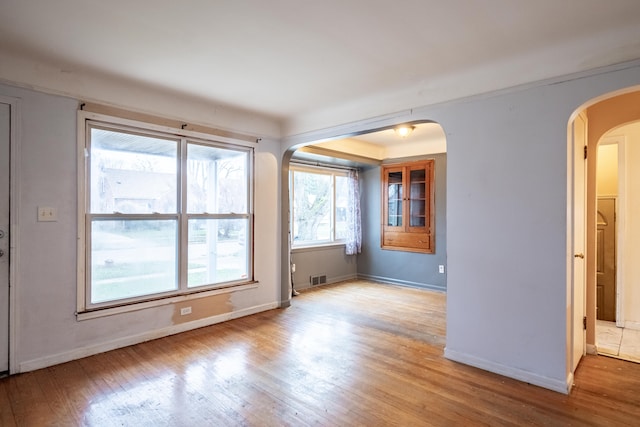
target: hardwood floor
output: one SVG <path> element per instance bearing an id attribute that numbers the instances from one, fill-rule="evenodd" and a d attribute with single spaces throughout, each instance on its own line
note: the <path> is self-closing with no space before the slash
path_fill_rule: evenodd
<path id="1" fill-rule="evenodd" d="M 403 425 L 637 425 L 640 420 L 640 364 L 599 356 L 587 356 L 578 368 L 573 393 L 567 396 L 443 359 L 445 340 L 445 294 L 355 281 L 304 291 L 289 308 L 259 314 L 0 380 L 0 426 L 212 426 Z"/>

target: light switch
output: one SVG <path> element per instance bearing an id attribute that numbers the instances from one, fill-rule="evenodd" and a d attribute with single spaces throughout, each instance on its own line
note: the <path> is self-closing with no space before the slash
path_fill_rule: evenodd
<path id="1" fill-rule="evenodd" d="M 53 222 L 58 220 L 57 213 L 57 209 L 52 207 L 38 207 L 38 222 Z"/>

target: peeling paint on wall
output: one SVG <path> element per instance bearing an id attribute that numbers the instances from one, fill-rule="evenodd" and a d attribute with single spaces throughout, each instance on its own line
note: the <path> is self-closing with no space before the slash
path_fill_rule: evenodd
<path id="1" fill-rule="evenodd" d="M 234 306 L 231 300 L 231 293 L 220 294 L 202 298 L 176 303 L 173 307 L 172 323 L 175 325 L 194 321 L 234 311 Z M 190 307 L 192 311 L 188 314 L 181 314 L 182 310 Z"/>

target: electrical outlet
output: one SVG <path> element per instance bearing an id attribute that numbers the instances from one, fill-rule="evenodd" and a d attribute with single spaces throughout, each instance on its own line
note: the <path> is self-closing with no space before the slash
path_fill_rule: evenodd
<path id="1" fill-rule="evenodd" d="M 439 272 L 440 274 L 444 274 L 445 272 L 445 266 L 443 265 L 439 265 Z"/>
<path id="2" fill-rule="evenodd" d="M 54 222 L 58 220 L 57 213 L 57 209 L 52 207 L 38 207 L 38 222 Z"/>
<path id="3" fill-rule="evenodd" d="M 296 264 L 292 264 L 291 267 L 291 272 L 294 273 L 296 272 Z"/>
<path id="4" fill-rule="evenodd" d="M 180 313 L 182 315 L 187 315 L 192 313 L 192 309 L 190 306 L 188 307 L 181 308 Z"/>

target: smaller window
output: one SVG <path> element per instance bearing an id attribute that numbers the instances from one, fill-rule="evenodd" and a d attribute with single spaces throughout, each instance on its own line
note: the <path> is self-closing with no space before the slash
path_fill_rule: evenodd
<path id="1" fill-rule="evenodd" d="M 344 170 L 305 166 L 292 166 L 290 171 L 291 219 L 293 246 L 297 247 L 344 242 L 347 236 L 348 182 L 348 172 Z"/>

